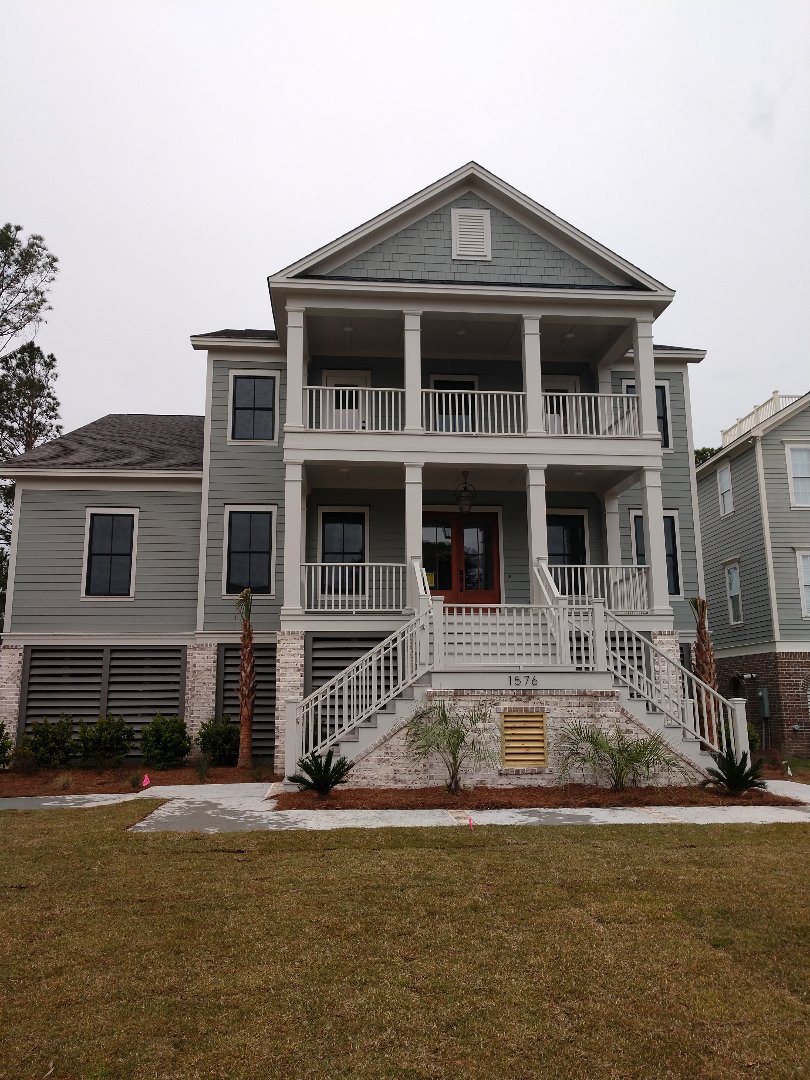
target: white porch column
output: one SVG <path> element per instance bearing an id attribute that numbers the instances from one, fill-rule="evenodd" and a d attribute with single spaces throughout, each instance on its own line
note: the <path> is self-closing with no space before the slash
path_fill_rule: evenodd
<path id="1" fill-rule="evenodd" d="M 526 484 L 529 556 L 530 560 L 530 589 L 532 604 L 541 603 L 540 587 L 533 569 L 538 559 L 548 560 L 548 544 L 546 514 L 545 467 L 527 466 Z"/>
<path id="2" fill-rule="evenodd" d="M 633 331 L 634 372 L 636 392 L 638 399 L 640 429 L 643 436 L 652 435 L 659 436 L 656 404 L 652 325 L 652 318 L 635 320 Z"/>
<path id="3" fill-rule="evenodd" d="M 651 613 L 671 615 L 668 587 L 661 482 L 661 472 L 657 469 L 642 469 L 641 496 L 646 549 L 646 560 L 648 565 Z"/>
<path id="4" fill-rule="evenodd" d="M 282 615 L 301 613 L 302 609 L 301 584 L 301 569 L 304 535 L 303 462 L 287 461 L 285 469 L 285 516 L 284 539 L 284 591 Z"/>
<path id="5" fill-rule="evenodd" d="M 405 468 L 405 526 L 407 587 L 406 591 L 408 607 L 415 611 L 417 599 L 415 592 L 415 583 L 411 560 L 422 556 L 422 520 L 423 500 L 422 465 L 407 464 Z"/>
<path id="6" fill-rule="evenodd" d="M 423 432 L 422 411 L 421 337 L 421 312 L 407 311 L 404 314 L 404 373 L 405 395 L 405 432 L 418 433 Z"/>
<path id="7" fill-rule="evenodd" d="M 541 435 L 545 430 L 541 375 L 541 358 L 540 317 L 523 316 L 522 336 L 523 350 L 522 354 L 523 364 L 523 378 L 526 408 L 526 435 Z"/>
<path id="8" fill-rule="evenodd" d="M 622 564 L 620 536 L 619 501 L 617 496 L 606 494 L 604 498 L 604 506 L 607 549 L 606 555 L 608 564 L 615 566 Z"/>
<path id="9" fill-rule="evenodd" d="M 304 309 L 287 307 L 286 401 L 286 411 L 285 430 L 303 430 L 303 391 L 305 371 Z"/>

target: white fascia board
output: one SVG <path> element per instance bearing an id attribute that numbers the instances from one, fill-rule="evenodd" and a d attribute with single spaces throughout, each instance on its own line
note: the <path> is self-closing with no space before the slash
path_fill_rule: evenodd
<path id="1" fill-rule="evenodd" d="M 446 202 L 456 189 L 471 189 L 481 196 L 503 200 L 513 215 L 516 209 L 522 209 L 534 223 L 556 232 L 562 241 L 561 246 L 567 243 L 595 258 L 604 268 L 636 280 L 656 294 L 669 294 L 671 289 L 476 163 L 470 162 L 380 214 L 269 277 L 268 282 L 271 287 L 321 265 L 327 271 L 351 258 L 353 254 L 404 228 Z"/>
<path id="2" fill-rule="evenodd" d="M 213 350 L 219 347 L 230 349 L 246 349 L 262 351 L 270 351 L 281 348 L 278 340 L 269 341 L 262 339 L 250 339 L 210 338 L 192 335 L 190 341 L 193 348 L 197 351 L 206 351 Z"/>
<path id="3" fill-rule="evenodd" d="M 197 471 L 101 470 L 61 470 L 57 469 L 23 470 L 3 469 L 2 477 L 34 486 L 64 486 L 77 487 L 77 481 L 97 487 L 102 486 L 118 487 L 123 483 L 138 483 L 143 487 L 148 487 L 150 483 L 163 488 L 172 486 L 172 482 L 185 489 L 199 487 L 204 473 Z"/>
<path id="4" fill-rule="evenodd" d="M 720 449 L 714 456 L 698 467 L 697 472 L 698 479 L 712 467 L 716 468 L 717 464 L 726 456 L 735 456 L 741 451 L 753 445 L 756 440 L 794 416 L 810 405 L 810 391 L 791 405 L 739 436 L 735 441 Z"/>

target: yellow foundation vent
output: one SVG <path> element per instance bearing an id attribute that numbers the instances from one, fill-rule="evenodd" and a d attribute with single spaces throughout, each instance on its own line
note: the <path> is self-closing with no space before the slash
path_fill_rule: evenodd
<path id="1" fill-rule="evenodd" d="M 502 760 L 504 768 L 545 768 L 547 764 L 546 716 L 544 712 L 521 713 L 516 712 L 502 714 Z"/>

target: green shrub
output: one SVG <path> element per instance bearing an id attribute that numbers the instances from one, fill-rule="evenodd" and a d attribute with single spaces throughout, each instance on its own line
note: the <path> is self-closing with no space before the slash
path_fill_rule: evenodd
<path id="1" fill-rule="evenodd" d="M 37 764 L 31 749 L 31 743 L 30 736 L 24 736 L 19 742 L 13 752 L 10 766 L 14 771 L 26 774 L 34 772 L 37 768 Z"/>
<path id="2" fill-rule="evenodd" d="M 237 764 L 239 747 L 240 733 L 239 726 L 231 722 L 229 715 L 225 715 L 220 719 L 213 718 L 204 722 L 201 726 L 196 740 L 201 752 L 208 758 L 211 765 L 218 766 L 233 766 Z"/>
<path id="3" fill-rule="evenodd" d="M 101 768 L 119 765 L 130 750 L 134 740 L 134 733 L 121 715 L 108 715 L 99 718 L 95 723 L 81 722 L 79 726 L 78 741 L 81 757 L 83 761 Z"/>
<path id="4" fill-rule="evenodd" d="M 334 786 L 346 782 L 348 774 L 353 767 L 353 763 L 343 756 L 333 762 L 333 751 L 331 748 L 325 756 L 313 752 L 297 761 L 298 772 L 286 778 L 292 783 L 296 784 L 300 790 L 311 790 L 323 797 L 327 796 Z"/>
<path id="5" fill-rule="evenodd" d="M 628 786 L 636 786 L 645 781 L 649 782 L 659 775 L 671 777 L 677 774 L 690 779 L 693 774 L 675 755 L 659 734 L 638 738 L 625 734 L 618 726 L 607 731 L 598 725 L 579 721 L 572 721 L 562 727 L 556 739 L 556 746 L 559 756 L 559 771 L 561 779 L 567 779 L 574 770 L 598 783 L 606 782 L 613 790 L 622 790 Z"/>
<path id="6" fill-rule="evenodd" d="M 12 736 L 6 730 L 4 723 L 0 723 L 0 768 L 7 768 L 12 759 L 14 747 Z"/>
<path id="7" fill-rule="evenodd" d="M 759 731 L 758 731 L 749 720 L 747 723 L 747 727 L 750 751 L 752 755 L 761 749 L 761 740 Z"/>
<path id="8" fill-rule="evenodd" d="M 184 720 L 177 716 L 167 716 L 157 713 L 152 720 L 141 732 L 141 751 L 146 763 L 157 769 L 168 769 L 182 764 L 191 750 L 192 741 L 187 732 Z"/>
<path id="9" fill-rule="evenodd" d="M 766 783 L 760 776 L 763 765 L 762 758 L 749 765 L 749 757 L 747 752 L 743 752 L 738 760 L 730 748 L 723 753 L 712 753 L 717 768 L 707 768 L 706 771 L 713 782 L 725 788 L 728 793 L 733 796 L 747 791 L 766 788 Z"/>
<path id="10" fill-rule="evenodd" d="M 76 753 L 76 748 L 73 738 L 73 722 L 71 717 L 63 714 L 59 720 L 49 721 L 45 719 L 32 724 L 29 740 L 30 751 L 37 766 L 43 768 L 65 768 Z"/>

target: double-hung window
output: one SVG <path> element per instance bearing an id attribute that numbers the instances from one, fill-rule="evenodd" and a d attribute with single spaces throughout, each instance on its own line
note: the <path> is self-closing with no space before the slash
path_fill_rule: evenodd
<path id="1" fill-rule="evenodd" d="M 226 509 L 226 537 L 227 541 L 224 590 L 225 594 L 237 594 L 248 588 L 255 594 L 273 594 L 274 526 L 275 507 L 231 507 Z"/>
<path id="2" fill-rule="evenodd" d="M 88 508 L 87 513 L 84 578 L 82 595 L 86 598 L 131 598 L 134 593 L 134 557 L 138 509 Z"/>
<path id="3" fill-rule="evenodd" d="M 743 623 L 743 616 L 741 594 L 741 583 L 739 562 L 735 561 L 725 564 L 724 571 L 728 605 L 729 621 L 730 625 L 737 625 Z"/>
<path id="4" fill-rule="evenodd" d="M 804 618 L 810 618 L 810 550 L 797 551 L 797 555 L 799 582 L 801 596 L 802 614 Z"/>
<path id="5" fill-rule="evenodd" d="M 276 425 L 277 382 L 275 375 L 232 374 L 230 435 L 231 441 L 275 441 Z"/>
<path id="6" fill-rule="evenodd" d="M 730 462 L 726 462 L 717 469 L 717 480 L 720 516 L 725 516 L 733 512 L 733 498 Z"/>
<path id="7" fill-rule="evenodd" d="M 332 595 L 361 596 L 366 590 L 365 570 L 366 548 L 366 511 L 362 509 L 325 510 L 321 510 L 321 560 L 324 565 L 321 572 L 321 591 Z"/>
<path id="8" fill-rule="evenodd" d="M 669 596 L 681 596 L 678 534 L 677 523 L 675 515 L 665 513 L 663 518 L 668 586 Z M 643 517 L 640 513 L 633 516 L 635 557 L 637 565 L 647 565 L 646 543 Z"/>
<path id="9" fill-rule="evenodd" d="M 658 381 L 655 386 L 657 424 L 661 441 L 662 448 L 667 449 L 672 448 L 670 425 L 667 385 Z M 635 383 L 627 380 L 624 384 L 625 393 L 629 395 L 636 395 Z"/>
<path id="10" fill-rule="evenodd" d="M 788 463 L 789 482 L 791 506 L 795 508 L 810 507 L 810 444 L 801 446 L 795 445 L 786 447 Z"/>

